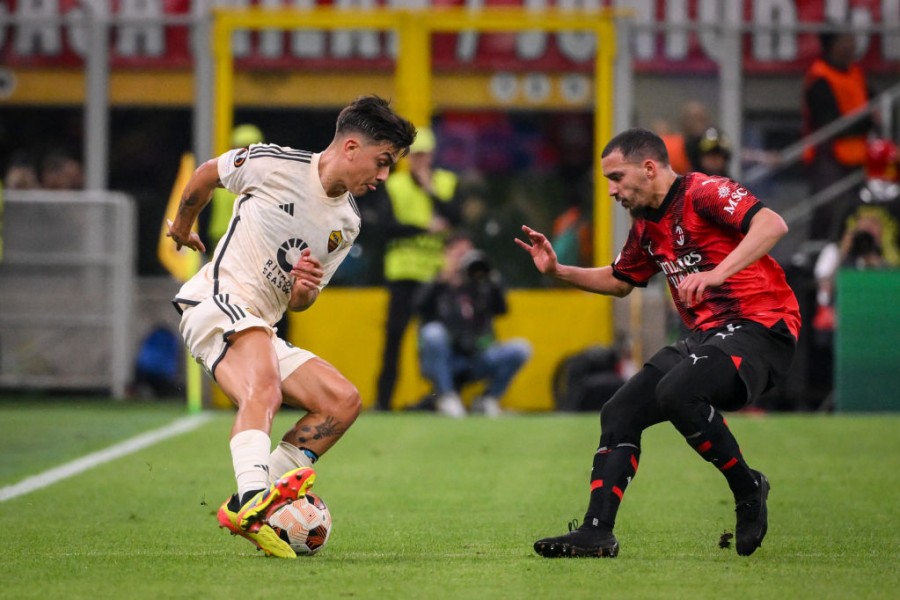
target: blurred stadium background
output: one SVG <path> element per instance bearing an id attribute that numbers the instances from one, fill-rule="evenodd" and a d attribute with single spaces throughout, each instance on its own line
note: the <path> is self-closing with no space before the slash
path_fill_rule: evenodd
<path id="1" fill-rule="evenodd" d="M 177 331 L 176 315 L 168 302 L 179 284 L 160 264 L 157 248 L 164 211 L 185 152 L 202 161 L 225 149 L 231 124 L 255 123 L 271 142 L 318 151 L 330 141 L 336 111 L 359 94 L 376 93 L 388 97 L 418 125 L 432 124 L 439 137 L 438 163 L 462 174 L 470 208 L 468 224 L 512 287 L 510 315 L 500 322 L 500 334 L 529 337 L 537 353 L 510 390 L 506 406 L 527 411 L 552 410 L 551 378 L 561 359 L 590 345 L 622 345 L 638 358 L 665 342 L 671 330 L 663 281 L 619 303 L 554 286 L 540 278 L 512 241 L 522 222 L 549 232 L 560 215 L 574 206 L 582 210 L 593 238 L 592 262 L 608 263 L 623 241 L 628 218 L 610 204 L 597 169 L 599 147 L 611 133 L 633 125 L 678 128 L 681 107 L 698 99 L 740 151 L 731 172 L 789 220 L 793 233 L 773 252 L 787 272 L 808 318 L 815 291 L 806 225 L 811 208 L 800 158 L 802 73 L 818 52 L 817 33 L 835 28 L 856 33 L 861 64 L 880 95 L 875 102 L 889 137 L 897 139 L 900 56 L 900 2 L 894 0 L 601 1 L 561 2 L 438 0 L 397 5 L 372 1 L 222 2 L 175 0 L 76 1 L 0 0 L 0 166 L 60 150 L 82 161 L 85 191 L 5 191 L 0 287 L 0 390 L 92 391 L 122 397 L 130 393 L 133 366 L 141 342 L 158 326 Z M 382 288 L 379 240 L 365 225 L 359 247 L 311 312 L 292 317 L 291 339 L 334 363 L 357 384 L 367 405 L 372 402 L 380 357 L 386 294 Z M 834 403 L 840 410 L 897 409 L 898 317 L 892 299 L 900 289 L 896 272 L 856 274 L 847 290 L 833 368 L 837 373 Z M 760 404 L 766 410 L 811 410 L 831 405 L 829 376 L 808 358 L 809 339 L 803 339 L 790 380 Z M 411 329 L 405 342 L 395 406 L 414 404 L 428 388 L 418 375 Z"/>

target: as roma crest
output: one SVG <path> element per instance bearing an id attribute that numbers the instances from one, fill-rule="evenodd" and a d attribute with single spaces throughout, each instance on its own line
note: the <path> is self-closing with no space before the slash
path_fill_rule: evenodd
<path id="1" fill-rule="evenodd" d="M 331 232 L 328 238 L 328 242 L 327 247 L 329 254 L 335 250 L 341 246 L 343 239 L 342 231 L 335 230 Z"/>

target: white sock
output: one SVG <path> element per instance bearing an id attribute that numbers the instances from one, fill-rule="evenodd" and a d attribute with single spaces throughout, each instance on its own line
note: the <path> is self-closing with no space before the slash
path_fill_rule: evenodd
<path id="1" fill-rule="evenodd" d="M 269 435 L 260 430 L 251 429 L 240 432 L 232 437 L 230 445 L 239 498 L 243 499 L 244 494 L 251 491 L 269 488 L 269 458 L 271 443 Z"/>
<path id="2" fill-rule="evenodd" d="M 272 452 L 269 458 L 269 483 L 272 484 L 285 473 L 294 469 L 301 467 L 312 467 L 312 461 L 304 452 L 289 442 L 281 441 Z"/>

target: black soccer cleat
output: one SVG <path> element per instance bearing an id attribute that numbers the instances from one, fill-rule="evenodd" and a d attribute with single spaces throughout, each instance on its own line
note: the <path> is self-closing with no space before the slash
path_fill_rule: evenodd
<path id="1" fill-rule="evenodd" d="M 736 501 L 736 549 L 738 554 L 742 556 L 749 556 L 761 545 L 767 531 L 767 498 L 770 489 L 770 485 L 765 475 L 754 469 L 753 473 L 757 479 L 758 489 L 751 495 Z"/>
<path id="2" fill-rule="evenodd" d="M 547 558 L 596 557 L 604 557 L 613 558 L 618 555 L 619 545 L 611 530 L 605 527 L 597 527 L 584 524 L 576 528 L 576 521 L 572 521 L 569 525 L 569 533 L 561 536 L 541 539 L 534 543 L 534 549 L 537 554 Z"/>

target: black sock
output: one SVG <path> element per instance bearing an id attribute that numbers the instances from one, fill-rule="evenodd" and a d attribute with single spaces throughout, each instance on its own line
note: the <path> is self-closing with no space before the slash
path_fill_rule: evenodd
<path id="1" fill-rule="evenodd" d="M 715 406 L 740 406 L 747 397 L 747 389 L 736 368 L 732 357 L 718 348 L 711 346 L 700 346 L 693 354 L 669 371 L 656 387 L 657 399 L 664 414 L 702 458 L 712 464 L 723 473 L 733 494 L 738 498 L 748 495 L 756 488 L 756 480 L 741 454 L 740 447 Z"/>
<path id="2" fill-rule="evenodd" d="M 739 445 L 727 425 L 726 421 L 722 415 L 710 407 L 710 419 L 702 430 L 687 438 L 688 443 L 697 451 L 700 456 L 718 468 L 725 477 L 732 492 L 736 498 L 741 498 L 753 493 L 757 488 L 756 479 L 742 455 Z"/>
<path id="3" fill-rule="evenodd" d="M 584 525 L 607 528 L 611 531 L 615 524 L 616 515 L 622 500 L 625 490 L 637 471 L 641 449 L 637 444 L 622 442 L 613 445 L 605 443 L 601 437 L 601 444 L 594 457 L 591 479 L 591 491 L 589 505 L 584 518 Z"/>

